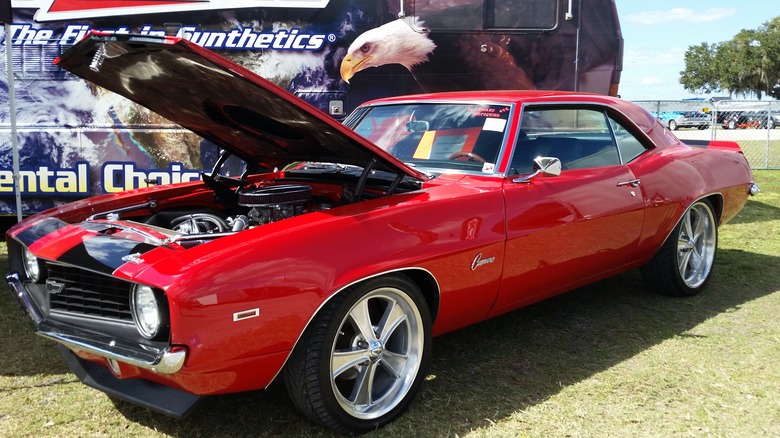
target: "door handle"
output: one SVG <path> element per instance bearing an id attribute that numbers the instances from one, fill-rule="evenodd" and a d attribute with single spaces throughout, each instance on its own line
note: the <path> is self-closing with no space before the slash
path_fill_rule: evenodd
<path id="1" fill-rule="evenodd" d="M 618 182 L 617 185 L 619 187 L 627 186 L 634 187 L 634 188 L 639 186 L 640 184 L 640 180 L 638 179 L 634 179 L 628 181 Z"/>

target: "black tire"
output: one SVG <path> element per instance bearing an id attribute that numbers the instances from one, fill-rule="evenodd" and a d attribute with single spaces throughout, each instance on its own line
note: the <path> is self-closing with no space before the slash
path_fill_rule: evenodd
<path id="1" fill-rule="evenodd" d="M 341 293 L 323 306 L 304 333 L 292 353 L 285 367 L 283 375 L 288 392 L 295 406 L 310 419 L 338 432 L 348 434 L 369 432 L 394 420 L 408 408 L 418 391 L 426 372 L 430 357 L 432 340 L 430 310 L 418 286 L 405 276 L 393 275 L 368 280 Z"/>
<path id="2" fill-rule="evenodd" d="M 727 124 L 727 129 L 736 129 L 737 126 L 735 121 L 733 120 L 729 120 Z"/>
<path id="3" fill-rule="evenodd" d="M 717 250 L 717 223 L 711 202 L 705 199 L 697 201 L 691 205 L 662 246 L 650 261 L 639 269 L 645 281 L 660 294 L 672 296 L 694 296 L 704 289 L 710 278 Z"/>
<path id="4" fill-rule="evenodd" d="M 676 121 L 674 120 L 670 120 L 668 123 L 668 127 L 670 131 L 675 131 L 677 128 L 678 127 Z"/>

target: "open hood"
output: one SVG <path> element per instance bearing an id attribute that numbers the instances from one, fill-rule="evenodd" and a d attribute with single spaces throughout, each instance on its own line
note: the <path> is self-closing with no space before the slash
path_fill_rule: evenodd
<path id="1" fill-rule="evenodd" d="M 411 168 L 312 106 L 243 67 L 186 40 L 177 38 L 99 33 L 89 35 L 56 61 L 59 66 L 89 81 L 123 96 L 194 132 L 247 161 L 266 169 L 280 168 L 295 161 L 331 162 L 366 167 L 374 160 L 375 169 L 404 174 L 422 180 L 428 179 L 425 175 Z"/>

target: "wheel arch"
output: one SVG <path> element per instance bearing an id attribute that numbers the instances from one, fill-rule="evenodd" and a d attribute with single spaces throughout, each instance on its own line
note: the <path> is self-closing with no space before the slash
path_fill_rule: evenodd
<path id="1" fill-rule="evenodd" d="M 712 204 L 717 224 L 720 225 L 724 204 L 724 196 L 720 193 L 714 193 L 703 197 L 699 199 L 704 199 L 708 200 Z"/>
<path id="2" fill-rule="evenodd" d="M 435 321 L 439 311 L 440 297 L 440 290 L 439 285 L 434 276 L 429 271 L 418 268 L 411 268 L 405 270 L 397 271 L 396 273 L 404 274 L 412 280 L 420 289 L 427 302 L 430 311 L 432 324 Z"/>
<path id="3" fill-rule="evenodd" d="M 324 301 L 313 315 L 307 324 L 307 328 L 314 317 L 326 303 L 338 295 L 367 281 L 378 278 L 402 275 L 408 278 L 419 287 L 426 300 L 430 311 L 431 321 L 435 322 L 439 310 L 440 298 L 440 288 L 438 282 L 431 272 L 424 268 L 418 267 L 409 267 L 382 272 L 356 280 L 341 288 L 332 294 Z"/>
<path id="4" fill-rule="evenodd" d="M 405 276 L 419 287 L 428 305 L 432 324 L 435 322 L 439 310 L 440 298 L 440 290 L 439 283 L 431 272 L 424 268 L 420 267 L 410 267 L 386 271 L 367 276 L 354 281 L 342 287 L 327 297 L 310 316 L 308 320 L 289 352 L 287 357 L 282 365 L 266 387 L 270 386 L 279 377 L 286 366 L 290 357 L 302 338 L 324 306 L 333 299 L 338 296 L 369 280 L 384 277 L 399 276 Z"/>
<path id="5" fill-rule="evenodd" d="M 722 215 L 724 203 L 724 199 L 722 194 L 718 192 L 714 192 L 709 194 L 700 196 L 695 198 L 691 198 L 690 202 L 682 202 L 679 211 L 675 217 L 674 221 L 669 228 L 658 235 L 664 238 L 658 240 L 657 246 L 650 256 L 651 257 L 657 252 L 666 241 L 691 207 L 698 202 L 706 199 L 713 207 L 716 224 L 720 226 L 720 218 Z"/>

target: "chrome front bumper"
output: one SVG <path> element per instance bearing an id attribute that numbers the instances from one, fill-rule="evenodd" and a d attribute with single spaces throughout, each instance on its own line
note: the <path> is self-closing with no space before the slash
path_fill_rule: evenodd
<path id="1" fill-rule="evenodd" d="M 11 273 L 5 276 L 7 283 L 17 301 L 27 314 L 32 322 L 35 334 L 59 343 L 76 352 L 81 351 L 163 374 L 175 373 L 183 367 L 186 357 L 186 350 L 173 351 L 168 347 L 161 349 L 148 346 L 143 346 L 79 328 L 49 320 L 37 304 L 25 287 L 17 273 Z"/>

